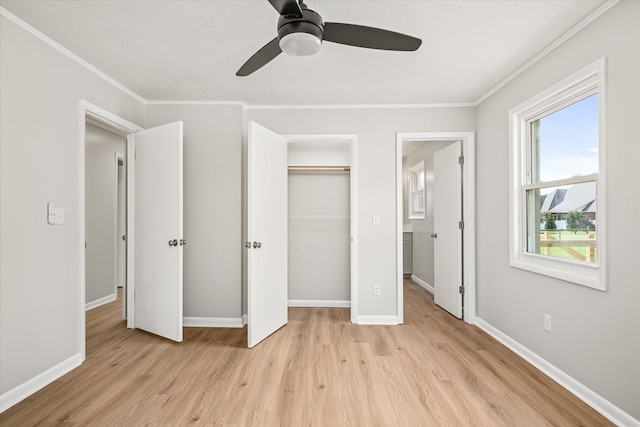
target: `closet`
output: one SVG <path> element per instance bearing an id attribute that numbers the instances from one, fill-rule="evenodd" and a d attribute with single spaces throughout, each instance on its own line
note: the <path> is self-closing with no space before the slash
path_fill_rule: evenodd
<path id="1" fill-rule="evenodd" d="M 288 294 L 289 306 L 306 307 L 350 307 L 351 289 L 351 150 L 350 140 L 288 140 Z"/>

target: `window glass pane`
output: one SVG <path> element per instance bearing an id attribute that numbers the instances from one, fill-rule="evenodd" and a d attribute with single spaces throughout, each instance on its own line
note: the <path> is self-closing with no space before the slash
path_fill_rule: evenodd
<path id="1" fill-rule="evenodd" d="M 531 123 L 532 150 L 531 157 L 531 183 L 544 182 L 576 176 L 598 173 L 598 95 L 594 94 Z"/>
<path id="2" fill-rule="evenodd" d="M 591 181 L 569 186 L 550 187 L 542 189 L 530 190 L 526 191 L 527 209 L 527 252 L 576 261 L 591 263 L 596 263 L 596 240 L 597 236 L 596 215 L 596 181 Z"/>

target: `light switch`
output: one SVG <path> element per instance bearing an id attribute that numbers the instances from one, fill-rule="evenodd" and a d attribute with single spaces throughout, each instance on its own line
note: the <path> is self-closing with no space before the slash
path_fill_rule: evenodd
<path id="1" fill-rule="evenodd" d="M 374 213 L 372 216 L 372 225 L 375 226 L 379 226 L 381 223 L 381 217 L 380 213 Z"/>
<path id="2" fill-rule="evenodd" d="M 53 225 L 55 224 L 56 212 L 55 202 L 48 202 L 47 205 L 47 220 L 48 224 Z"/>

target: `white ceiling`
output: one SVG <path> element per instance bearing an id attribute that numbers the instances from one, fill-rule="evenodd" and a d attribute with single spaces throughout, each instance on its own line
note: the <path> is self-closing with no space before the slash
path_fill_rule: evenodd
<path id="1" fill-rule="evenodd" d="M 196 1 L 38 0 L 0 0 L 0 5 L 146 100 L 217 101 L 241 101 L 248 104 L 295 105 L 473 103 L 508 76 L 602 5 L 606 0 L 572 0 L 422 1 L 306 0 L 306 4 L 329 22 L 341 22 L 380 27 L 421 38 L 424 42 L 417 52 L 394 52 L 363 49 L 326 42 L 316 57 L 292 58 L 283 54 L 249 77 L 236 77 L 235 73 L 252 54 L 276 36 L 277 13 L 266 0 Z"/>

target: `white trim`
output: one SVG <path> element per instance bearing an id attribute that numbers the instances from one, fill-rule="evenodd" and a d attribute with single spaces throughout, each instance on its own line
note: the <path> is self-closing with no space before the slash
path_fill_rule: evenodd
<path id="1" fill-rule="evenodd" d="M 296 307 L 319 308 L 351 308 L 351 301 L 347 300 L 293 300 L 289 299 L 288 302 L 288 307 Z"/>
<path id="2" fill-rule="evenodd" d="M 464 108 L 475 107 L 477 104 L 471 102 L 469 103 L 437 103 L 415 104 L 315 104 L 298 105 L 294 104 L 277 105 L 261 104 L 248 104 L 244 107 L 248 110 L 263 110 L 312 109 L 412 109 L 435 108 Z"/>
<path id="3" fill-rule="evenodd" d="M 79 226 L 80 230 L 78 246 L 79 250 L 79 287 L 78 336 L 81 359 L 84 362 L 86 355 L 86 323 L 85 314 L 86 308 L 85 304 L 86 292 L 86 264 L 85 251 L 86 231 L 85 220 L 86 216 L 85 209 L 85 187 L 86 161 L 85 156 L 86 146 L 86 127 L 87 117 L 125 133 L 133 133 L 143 129 L 139 126 L 126 120 L 83 99 L 80 98 L 78 112 L 78 132 L 79 172 L 78 181 L 79 192 L 78 196 L 79 202 Z M 131 303 L 128 307 L 132 307 L 133 281 L 132 273 L 133 267 L 133 256 L 127 253 L 127 300 Z M 130 312 L 127 318 L 127 326 L 132 328 L 133 317 Z M 133 244 L 132 240 L 127 231 L 127 245 Z M 134 203 L 127 202 L 127 215 L 130 215 L 129 205 Z"/>
<path id="4" fill-rule="evenodd" d="M 546 360 L 479 317 L 476 317 L 475 322 L 476 326 L 501 343 L 570 392 L 604 416 L 617 425 L 624 426 L 631 426 L 640 427 L 640 421 L 636 419 L 575 379 L 557 367 Z"/>
<path id="5" fill-rule="evenodd" d="M 201 105 L 226 106 L 240 106 L 246 109 L 246 103 L 242 101 L 226 101 L 204 100 L 148 100 L 144 102 L 147 105 L 185 105 L 187 106 L 192 105 L 196 106 Z"/>
<path id="6" fill-rule="evenodd" d="M 116 87 L 139 102 L 144 104 L 145 100 L 137 94 L 106 74 L 87 62 L 47 36 L 21 19 L 4 8 L 0 6 L 0 15 L 4 16 L 26 31 L 55 49 L 91 72 Z"/>
<path id="7" fill-rule="evenodd" d="M 248 325 L 247 324 L 248 320 L 248 316 L 247 314 L 243 314 L 241 318 L 241 320 L 242 326 Z"/>
<path id="8" fill-rule="evenodd" d="M 235 318 L 226 318 L 204 317 L 183 317 L 183 327 L 194 327 L 217 328 L 242 328 L 246 323 L 246 319 L 243 319 L 243 317 Z"/>
<path id="9" fill-rule="evenodd" d="M 481 96 L 472 104 L 476 106 L 483 102 L 503 87 L 523 73 L 549 54 L 581 30 L 593 22 L 620 1 L 618 0 L 609 0 L 580 22 L 549 45 L 536 55 L 488 91 Z"/>
<path id="10" fill-rule="evenodd" d="M 92 309 L 108 303 L 116 300 L 117 298 L 117 293 L 114 293 L 85 304 L 85 311 L 88 311 Z"/>
<path id="11" fill-rule="evenodd" d="M 288 134 L 283 136 L 288 142 L 297 141 L 348 141 L 350 144 L 350 229 L 351 236 L 350 259 L 350 279 L 351 287 L 350 299 L 351 323 L 357 323 L 358 313 L 358 288 L 359 284 L 358 277 L 358 193 L 358 177 L 357 156 L 358 138 L 357 134 Z"/>
<path id="12" fill-rule="evenodd" d="M 398 317 L 399 316 L 369 315 L 365 315 L 363 316 L 358 316 L 355 323 L 362 325 L 398 325 L 402 323 Z"/>
<path id="13" fill-rule="evenodd" d="M 431 293 L 432 294 L 434 294 L 434 287 L 421 279 L 415 275 L 411 274 L 411 279 L 427 291 Z"/>
<path id="14" fill-rule="evenodd" d="M 509 266 L 514 267 L 602 291 L 607 291 L 607 203 L 606 116 L 606 59 L 602 57 L 510 109 L 508 113 L 509 139 Z M 530 253 L 526 249 L 527 235 L 527 210 L 524 190 L 528 189 L 583 182 L 596 181 L 597 185 L 597 263 L 592 264 Z M 543 183 L 530 184 L 528 173 L 530 166 L 529 122 L 543 113 L 556 110 L 558 106 L 566 105 L 590 93 L 598 93 L 598 152 L 599 170 L 597 174 L 574 177 Z"/>
<path id="15" fill-rule="evenodd" d="M 462 153 L 465 159 L 464 164 L 462 181 L 463 189 L 463 210 L 464 232 L 463 259 L 463 283 L 465 287 L 465 292 L 463 297 L 464 307 L 463 317 L 465 322 L 473 324 L 476 314 L 476 242 L 475 221 L 476 217 L 475 184 L 475 132 L 463 131 L 461 132 L 397 132 L 396 137 L 396 274 L 398 309 L 398 317 L 402 323 L 403 318 L 402 307 L 403 293 L 403 256 L 402 252 L 403 244 L 403 190 L 402 167 L 402 142 L 407 141 L 462 141 Z"/>
<path id="16" fill-rule="evenodd" d="M 76 354 L 10 390 L 0 396 L 0 413 L 8 409 L 59 378 L 81 365 L 84 358 L 80 353 Z"/>

